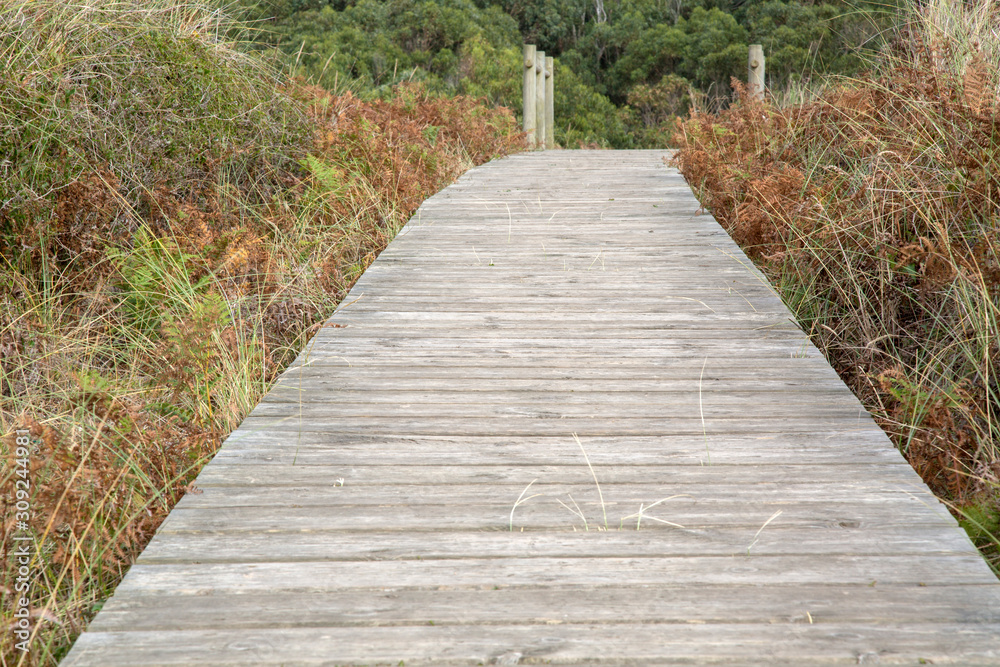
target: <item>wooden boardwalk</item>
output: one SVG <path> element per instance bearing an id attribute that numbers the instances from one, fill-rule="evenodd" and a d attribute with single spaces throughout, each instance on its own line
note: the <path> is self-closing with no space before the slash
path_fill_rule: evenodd
<path id="1" fill-rule="evenodd" d="M 229 665 L 750 664 L 1000 664 L 1000 585 L 966 537 L 800 330 L 749 261 L 654 151 L 550 151 L 518 155 L 474 169 L 427 202 L 357 284 L 338 312 L 198 477 L 199 494 L 185 496 L 63 664 L 69 666 Z"/>

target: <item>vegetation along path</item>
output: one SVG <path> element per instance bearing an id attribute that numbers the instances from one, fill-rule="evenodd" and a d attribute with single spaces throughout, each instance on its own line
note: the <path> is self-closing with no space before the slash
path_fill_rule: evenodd
<path id="1" fill-rule="evenodd" d="M 476 168 L 427 202 L 359 281 L 336 314 L 207 466 L 63 664 L 68 667 L 130 665 L 462 664 L 869 663 L 1000 664 L 1000 585 L 969 540 L 800 330 L 759 273 L 655 151 L 550 151 L 517 155 Z"/>

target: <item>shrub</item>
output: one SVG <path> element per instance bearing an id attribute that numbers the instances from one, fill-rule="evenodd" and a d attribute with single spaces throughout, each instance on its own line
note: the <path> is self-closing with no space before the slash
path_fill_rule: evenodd
<path id="1" fill-rule="evenodd" d="M 677 163 L 692 184 L 701 189 L 707 207 L 777 283 L 804 327 L 932 489 L 961 512 L 963 505 L 1000 507 L 1000 176 L 998 86 L 996 25 L 985 4 L 965 7 L 933 3 L 912 19 L 867 76 L 831 88 L 814 102 L 783 109 L 746 99 L 717 117 L 695 114 L 679 127 Z"/>

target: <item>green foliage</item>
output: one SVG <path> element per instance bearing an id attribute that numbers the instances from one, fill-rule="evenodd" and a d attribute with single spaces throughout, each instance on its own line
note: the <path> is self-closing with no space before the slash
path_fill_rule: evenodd
<path id="1" fill-rule="evenodd" d="M 689 18 L 681 17 L 675 25 L 656 25 L 643 31 L 625 47 L 624 53 L 611 69 L 609 92 L 615 100 L 621 97 L 634 85 L 655 83 L 668 74 L 679 75 L 703 89 L 718 89 L 727 91 L 730 78 L 743 76 L 746 68 L 747 48 L 747 32 L 732 16 L 716 8 L 708 10 L 697 6 Z"/>
<path id="2" fill-rule="evenodd" d="M 154 339 L 162 323 L 180 311 L 187 311 L 193 307 L 208 283 L 208 279 L 192 280 L 195 256 L 182 250 L 171 239 L 155 237 L 141 226 L 135 231 L 131 248 L 114 248 L 109 253 L 112 263 L 116 266 L 120 281 L 117 286 L 116 299 L 121 303 L 123 312 L 126 316 L 125 327 L 140 334 L 144 340 Z"/>
<path id="3" fill-rule="evenodd" d="M 748 8 L 746 23 L 753 42 L 762 44 L 767 60 L 767 69 L 772 85 L 782 86 L 793 77 L 808 77 L 815 72 L 832 73 L 854 73 L 861 65 L 858 53 L 862 40 L 870 37 L 871 26 L 831 4 L 809 5 L 778 0 L 770 0 Z M 859 40 L 853 44 L 848 39 Z"/>
<path id="4" fill-rule="evenodd" d="M 666 145 L 674 131 L 673 120 L 687 112 L 691 102 L 691 84 L 684 78 L 675 74 L 666 74 L 656 85 L 639 84 L 630 88 L 628 96 L 628 104 L 635 114 L 633 132 L 641 135 L 635 140 L 638 145 L 647 146 Z"/>
<path id="5" fill-rule="evenodd" d="M 959 523 L 973 542 L 981 551 L 994 572 L 1000 577 L 1000 502 L 995 497 L 992 502 L 985 501 L 960 507 L 955 507 Z"/>
<path id="6" fill-rule="evenodd" d="M 331 89 L 347 82 L 358 91 L 385 91 L 401 80 L 425 81 L 430 89 L 449 94 L 456 94 L 458 81 L 462 78 L 459 54 L 470 40 L 476 39 L 498 49 L 518 46 L 520 42 L 515 22 L 497 7 L 479 8 L 469 0 L 403 0 L 389 3 L 376 0 L 362 0 L 349 3 L 309 3 L 306 9 L 276 14 L 268 32 L 261 32 L 261 38 L 274 43 L 287 53 L 295 57 L 300 73 Z M 286 12 L 288 5 L 274 9 Z"/>
<path id="7" fill-rule="evenodd" d="M 989 540 L 1000 544 L 1000 513 L 997 509 L 986 504 L 972 505 L 961 508 L 961 515 L 959 522 L 974 541 L 985 541 Z"/>
<path id="8" fill-rule="evenodd" d="M 157 0 L 157 11 L 127 12 L 120 3 L 101 3 L 90 9 L 92 21 L 74 20 L 75 7 L 55 0 L 0 4 L 0 56 L 4 70 L 24 75 L 0 77 L 0 249 L 10 258 L 22 256 L 22 243 L 37 243 L 39 235 L 71 231 L 90 224 L 97 243 L 133 231 L 136 217 L 146 212 L 150 203 L 143 185 L 150 182 L 184 196 L 195 196 L 190 187 L 196 175 L 208 171 L 232 181 L 271 169 L 307 137 L 301 113 L 275 92 L 277 81 L 262 61 L 251 61 L 216 38 L 229 27 L 220 16 L 163 0 Z M 88 220 L 75 209 L 91 188 L 94 174 L 118 193 L 137 215 L 104 219 L 98 231 L 92 215 Z M 58 229 L 41 230 L 55 217 Z"/>
<path id="9" fill-rule="evenodd" d="M 583 82 L 576 72 L 559 62 L 555 73 L 556 79 L 559 83 L 555 88 L 554 106 L 555 126 L 555 138 L 557 143 L 568 148 L 578 148 L 581 144 L 620 148 L 631 147 L 632 142 L 627 121 L 629 117 L 628 111 L 618 108 L 605 97 Z"/>
<path id="10" fill-rule="evenodd" d="M 515 46 L 497 47 L 487 41 L 479 34 L 466 42 L 460 52 L 460 69 L 465 75 L 458 83 L 459 94 L 485 98 L 491 104 L 497 106 L 506 106 L 512 109 L 518 109 L 522 92 L 521 81 L 521 49 Z"/>
<path id="11" fill-rule="evenodd" d="M 673 74 L 682 61 L 688 46 L 688 38 L 682 29 L 675 26 L 660 24 L 645 30 L 627 46 L 623 55 L 614 65 L 611 78 L 617 92 L 629 90 L 634 86 L 655 82 L 669 74 Z"/>
<path id="12" fill-rule="evenodd" d="M 557 142 L 570 147 L 581 143 L 620 147 L 662 146 L 669 131 L 652 129 L 652 120 L 685 114 L 696 99 L 714 107 L 726 107 L 731 97 L 730 79 L 746 79 L 747 45 L 761 42 L 768 59 L 768 87 L 781 97 L 786 89 L 807 90 L 816 76 L 853 73 L 861 66 L 857 51 L 874 38 L 886 20 L 840 0 L 817 4 L 800 0 L 696 0 L 684 3 L 675 0 L 424 0 L 279 0 L 254 8 L 254 17 L 268 20 L 260 40 L 278 45 L 295 63 L 300 73 L 332 90 L 350 88 L 363 96 L 383 96 L 399 81 L 420 81 L 433 93 L 482 95 L 491 103 L 519 110 L 521 99 L 520 43 L 534 43 L 561 64 L 556 82 Z"/>
<path id="13" fill-rule="evenodd" d="M 745 73 L 747 56 L 747 32 L 732 16 L 715 8 L 707 10 L 697 7 L 688 20 L 681 20 L 678 24 L 688 37 L 687 47 L 681 67 L 683 73 L 697 85 L 703 88 L 714 86 L 726 86 L 732 77 L 742 78 Z"/>
<path id="14" fill-rule="evenodd" d="M 520 0 L 501 0 L 494 3 L 481 2 L 480 5 L 497 4 L 515 19 L 526 42 L 536 44 L 538 48 L 549 53 L 562 52 L 570 48 L 586 30 L 588 15 L 594 9 L 591 0 L 539 0 L 532 2 L 524 2 Z"/>
<path id="15" fill-rule="evenodd" d="M 159 404 L 168 407 L 165 413 L 177 415 L 201 427 L 211 427 L 213 423 L 213 395 L 225 389 L 226 376 L 219 372 L 220 360 L 225 345 L 220 345 L 219 335 L 230 323 L 231 317 L 228 305 L 217 291 L 198 294 L 185 312 L 171 313 L 164 317 L 162 324 L 161 364 L 156 375 L 156 380 L 170 391 L 169 400 Z"/>

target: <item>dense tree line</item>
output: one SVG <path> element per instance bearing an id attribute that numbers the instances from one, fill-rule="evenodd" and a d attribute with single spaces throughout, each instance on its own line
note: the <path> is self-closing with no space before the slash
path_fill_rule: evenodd
<path id="1" fill-rule="evenodd" d="M 819 75 L 855 73 L 862 64 L 861 51 L 876 42 L 882 25 L 892 17 L 881 2 L 879 12 L 854 0 L 485 0 L 242 0 L 259 29 L 258 40 L 275 45 L 295 61 L 303 74 L 332 89 L 350 87 L 363 94 L 381 95 L 399 81 L 414 80 L 441 94 L 476 94 L 517 109 L 520 103 L 519 45 L 529 41 L 557 58 L 556 137 L 561 144 L 597 143 L 619 147 L 651 145 L 664 141 L 664 121 L 686 112 L 692 104 L 721 104 L 731 96 L 730 79 L 745 77 L 748 44 L 761 42 L 768 57 L 768 87 L 778 92 L 805 85 Z"/>

